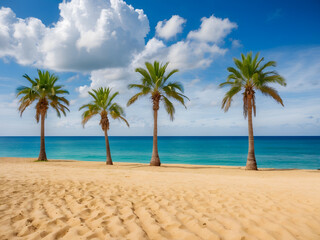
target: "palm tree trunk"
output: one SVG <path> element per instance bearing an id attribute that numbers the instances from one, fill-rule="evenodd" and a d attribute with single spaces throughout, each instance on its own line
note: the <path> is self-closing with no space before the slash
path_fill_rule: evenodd
<path id="1" fill-rule="evenodd" d="M 107 156 L 106 165 L 113 165 L 112 158 L 111 159 L 111 154 L 109 142 L 108 138 L 107 129 L 104 130 L 105 134 L 105 138 L 106 148 L 106 152 Z"/>
<path id="2" fill-rule="evenodd" d="M 158 153 L 157 136 L 157 120 L 158 110 L 154 110 L 154 123 L 153 140 L 153 146 L 152 157 L 150 162 L 150 166 L 160 166 L 161 164 L 160 159 Z"/>
<path id="3" fill-rule="evenodd" d="M 257 170 L 257 165 L 255 157 L 254 144 L 253 126 L 252 119 L 252 96 L 248 96 L 247 100 L 248 102 L 248 141 L 249 139 L 248 153 L 246 166 L 246 170 Z"/>
<path id="4" fill-rule="evenodd" d="M 41 113 L 41 136 L 40 151 L 38 159 L 38 161 L 47 161 L 47 158 L 45 148 L 45 113 Z"/>

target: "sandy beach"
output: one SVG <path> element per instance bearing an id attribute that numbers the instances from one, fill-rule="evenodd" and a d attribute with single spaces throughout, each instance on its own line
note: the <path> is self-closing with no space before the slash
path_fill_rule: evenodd
<path id="1" fill-rule="evenodd" d="M 187 165 L 164 165 L 160 167 L 150 167 L 143 164 L 117 163 L 113 166 L 107 166 L 102 162 L 60 161 L 39 162 L 26 158 L 0 158 L 0 239 L 228 239 L 315 239 L 320 239 L 320 170 L 278 170 L 246 171 L 238 167 L 201 166 Z"/>

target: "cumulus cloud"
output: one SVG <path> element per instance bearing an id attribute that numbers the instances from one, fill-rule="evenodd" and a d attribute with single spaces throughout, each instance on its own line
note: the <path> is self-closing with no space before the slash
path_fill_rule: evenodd
<path id="1" fill-rule="evenodd" d="M 44 61 L 50 68 L 78 70 L 90 70 L 99 69 L 107 67 L 117 67 L 127 65 L 130 61 L 132 56 L 136 51 L 140 51 L 144 46 L 144 38 L 149 30 L 148 20 L 142 10 L 136 10 L 131 6 L 120 0 L 100 0 L 96 1 L 80 0 L 74 0 L 59 4 L 61 19 L 44 39 L 43 50 L 48 53 L 45 57 Z"/>
<path id="2" fill-rule="evenodd" d="M 43 38 L 47 31 L 46 27 L 42 23 L 39 19 L 33 18 L 29 18 L 25 20 L 17 18 L 14 13 L 10 8 L 6 8 L 2 7 L 0 10 L 0 57 L 14 57 L 18 64 L 27 65 L 32 65 L 41 58 L 41 52 L 39 39 Z"/>
<path id="3" fill-rule="evenodd" d="M 200 41 L 218 43 L 222 41 L 232 30 L 232 29 L 237 28 L 237 24 L 232 22 L 227 18 L 224 19 L 218 18 L 213 15 L 208 18 L 204 17 L 200 20 L 202 21 L 200 29 L 193 31 L 192 31 L 188 34 L 188 38 L 190 39 L 194 39 Z"/>
<path id="4" fill-rule="evenodd" d="M 159 21 L 156 26 L 156 32 L 158 36 L 167 40 L 176 36 L 177 34 L 182 32 L 183 28 L 183 24 L 186 23 L 186 19 L 183 18 L 177 15 L 173 15 L 169 20 Z"/>
<path id="5" fill-rule="evenodd" d="M 138 81 L 139 75 L 135 72 L 135 68 L 143 66 L 146 61 L 152 62 L 155 60 L 162 62 L 170 62 L 168 69 L 169 70 L 176 68 L 182 73 L 199 68 L 206 68 L 213 62 L 214 58 L 223 55 L 227 50 L 221 48 L 214 44 L 202 43 L 190 41 L 180 41 L 167 47 L 162 41 L 152 37 L 148 42 L 142 52 L 135 56 L 135 57 L 129 66 L 125 67 L 103 69 L 92 71 L 90 78 L 91 82 L 90 86 L 87 85 L 81 86 L 77 89 L 81 97 L 88 97 L 87 93 L 89 90 L 103 86 L 107 86 L 111 87 L 117 91 L 124 93 L 127 91 L 127 86 L 129 82 Z"/>
<path id="6" fill-rule="evenodd" d="M 124 66 L 130 63 L 133 55 L 143 49 L 145 44 L 144 39 L 149 30 L 149 25 L 147 17 L 142 10 L 135 9 L 121 0 L 98 0 L 94 1 L 84 0 L 71 0 L 70 2 L 64 1 L 59 4 L 60 14 L 60 20 L 51 28 L 44 26 L 40 20 L 33 18 L 23 19 L 17 18 L 11 9 L 2 7 L 0 10 L 0 57 L 14 57 L 19 64 L 28 65 L 33 65 L 63 71 L 87 71 L 104 68 Z"/>
<path id="7" fill-rule="evenodd" d="M 90 77 L 91 84 L 78 87 L 77 90 L 82 98 L 88 97 L 88 92 L 92 89 L 96 89 L 100 87 L 104 87 L 107 86 L 111 88 L 115 91 L 120 91 L 118 92 L 122 93 L 126 92 L 129 79 L 134 77 L 134 69 L 133 69 L 129 67 L 126 68 L 124 67 L 120 68 L 111 68 L 92 71 Z"/>
<path id="8" fill-rule="evenodd" d="M 135 57 L 132 63 L 133 67 L 140 66 L 146 61 L 151 61 L 157 60 L 163 62 L 170 62 L 169 69 L 178 68 L 180 72 L 184 72 L 199 68 L 205 68 L 209 66 L 213 61 L 215 57 L 221 56 L 225 54 L 227 50 L 215 44 L 186 40 L 182 40 L 170 45 L 170 46 L 164 44 L 164 42 L 154 37 L 148 41 L 144 50 Z"/>
<path id="9" fill-rule="evenodd" d="M 60 20 L 50 28 L 45 26 L 39 19 L 33 18 L 23 19 L 17 18 L 11 9 L 2 7 L 0 11 L 0 57 L 12 57 L 20 64 L 47 68 L 59 71 L 92 71 L 100 69 L 119 69 L 140 64 L 147 60 L 151 61 L 155 59 L 162 61 L 170 61 L 172 67 L 178 68 L 182 71 L 187 69 L 204 68 L 209 66 L 216 56 L 222 55 L 227 51 L 218 45 L 223 39 L 237 25 L 226 19 L 222 19 L 212 16 L 208 18 L 203 18 L 200 28 L 189 33 L 187 39 L 179 41 L 169 46 L 155 37 L 149 40 L 145 46 L 144 39 L 149 30 L 149 26 L 147 17 L 142 10 L 136 10 L 121 0 L 99 0 L 95 1 L 81 0 L 73 0 L 59 4 L 60 14 Z M 157 35 L 168 40 L 182 30 L 182 25 L 187 21 L 179 16 L 175 15 L 166 21 L 160 21 L 157 25 Z"/>
<path id="10" fill-rule="evenodd" d="M 225 54 L 226 50 L 221 48 L 215 44 L 201 43 L 190 41 L 182 41 L 170 46 L 167 59 L 171 62 L 173 67 L 180 69 L 183 71 L 190 70 L 198 68 L 205 68 L 210 66 L 215 57 L 220 56 Z"/>
<path id="11" fill-rule="evenodd" d="M 178 68 L 182 72 L 188 71 L 199 68 L 206 68 L 213 62 L 214 58 L 226 54 L 227 49 L 222 48 L 215 44 L 186 40 L 182 40 L 168 46 L 161 41 L 156 38 L 151 38 L 148 42 L 144 50 L 138 55 L 136 57 L 133 62 L 134 65 L 140 65 L 147 61 L 152 61 L 156 60 L 164 62 L 170 61 L 169 69 Z"/>
<path id="12" fill-rule="evenodd" d="M 77 89 L 82 97 L 88 96 L 86 91 L 102 86 L 108 86 L 112 87 L 118 91 L 123 92 L 127 91 L 126 87 L 129 82 L 136 80 L 139 76 L 135 73 L 134 69 L 138 67 L 143 66 L 146 61 L 152 62 L 155 60 L 162 62 L 170 62 L 168 69 L 169 70 L 176 68 L 182 73 L 196 69 L 203 69 L 209 67 L 214 60 L 216 58 L 225 54 L 227 49 L 221 47 L 219 43 L 200 41 L 195 41 L 194 39 L 190 38 L 176 42 L 170 45 L 168 45 L 156 37 L 152 37 L 147 43 L 142 51 L 135 55 L 131 62 L 128 66 L 115 68 L 111 68 L 92 71 L 90 79 L 92 84 L 81 86 Z M 226 32 L 231 31 L 230 26 L 225 24 L 226 19 L 219 19 L 220 22 L 223 26 L 219 29 L 227 28 Z M 173 16 L 170 20 L 165 23 L 164 27 L 165 29 L 168 23 L 176 16 Z M 197 31 L 203 31 L 203 23 Z M 236 25 L 228 20 L 226 21 L 232 25 Z M 216 28 L 218 26 L 208 26 Z M 214 31 L 214 29 L 210 29 L 210 31 Z M 221 41 L 222 36 L 220 38 Z"/>

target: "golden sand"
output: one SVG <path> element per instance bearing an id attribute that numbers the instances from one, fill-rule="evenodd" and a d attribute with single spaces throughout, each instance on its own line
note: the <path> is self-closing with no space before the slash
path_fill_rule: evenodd
<path id="1" fill-rule="evenodd" d="M 320 171 L 302 170 L 265 170 L 254 172 L 235 167 L 180 165 L 164 165 L 160 167 L 151 167 L 141 164 L 117 163 L 113 166 L 107 166 L 101 162 L 59 161 L 35 162 L 31 159 L 0 158 L 0 239 L 174 239 L 178 240 L 189 239 L 286 239 L 310 239 L 315 240 L 320 239 Z"/>

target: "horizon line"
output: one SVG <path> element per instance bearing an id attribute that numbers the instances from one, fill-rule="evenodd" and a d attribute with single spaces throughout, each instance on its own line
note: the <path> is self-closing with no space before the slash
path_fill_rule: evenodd
<path id="1" fill-rule="evenodd" d="M 168 135 L 164 135 L 162 136 L 157 136 L 160 137 L 248 137 L 248 135 L 202 135 L 176 135 L 172 136 Z M 255 137 L 320 137 L 320 135 L 255 135 Z M 44 136 L 47 137 L 105 137 L 102 135 L 50 135 L 48 136 Z M 122 135 L 116 135 L 108 137 L 154 137 L 151 135 L 142 135 L 134 136 L 130 135 L 126 136 Z M 13 135 L 11 136 L 0 136 L 1 137 L 41 137 L 37 135 Z"/>

